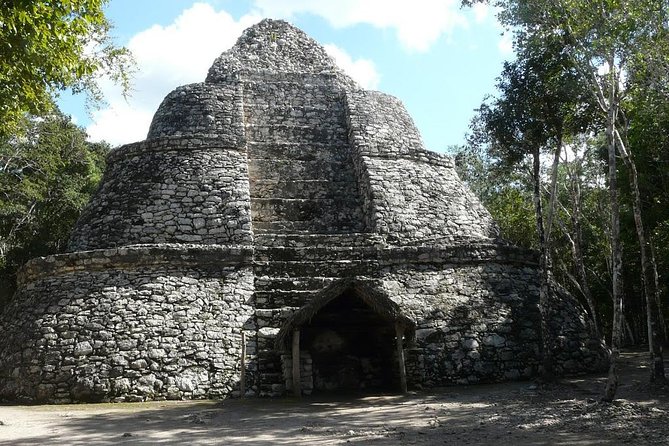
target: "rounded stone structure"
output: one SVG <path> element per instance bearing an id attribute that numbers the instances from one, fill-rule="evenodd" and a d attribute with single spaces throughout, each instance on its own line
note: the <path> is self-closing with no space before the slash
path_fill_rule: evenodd
<path id="1" fill-rule="evenodd" d="M 205 82 L 179 87 L 167 96 L 156 113 L 146 140 L 112 150 L 101 185 L 72 232 L 68 253 L 32 260 L 20 271 L 17 293 L 0 318 L 0 395 L 3 399 L 52 402 L 105 401 L 223 397 L 243 391 L 257 395 L 280 395 L 286 392 L 372 391 L 527 378 L 537 373 L 540 362 L 539 288 L 536 255 L 501 241 L 491 216 L 458 178 L 451 158 L 427 151 L 409 115 L 397 99 L 382 93 L 363 90 L 339 70 L 320 45 L 286 22 L 265 20 L 245 31 L 236 44 L 213 63 Z M 585 311 L 572 297 L 557 286 L 548 309 L 552 346 L 559 374 L 602 370 L 609 356 L 601 340 L 593 336 Z"/>

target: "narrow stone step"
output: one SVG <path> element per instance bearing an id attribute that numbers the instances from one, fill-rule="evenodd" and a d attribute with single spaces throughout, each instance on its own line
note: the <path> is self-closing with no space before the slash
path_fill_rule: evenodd
<path id="1" fill-rule="evenodd" d="M 284 221 L 252 221 L 252 228 L 255 233 L 264 233 L 289 232 L 293 233 L 296 232 L 328 234 L 342 233 L 359 232 L 365 227 L 362 221 L 340 221 L 335 224 L 332 222 L 315 220 L 301 221 Z"/>
<path id="2" fill-rule="evenodd" d="M 276 327 L 281 327 L 295 312 L 299 310 L 299 307 L 288 307 L 284 306 L 277 308 L 257 308 L 255 312 L 256 320 L 261 330 L 267 329 L 276 330 Z M 274 340 L 279 332 L 275 332 L 273 336 L 264 336 L 264 338 Z"/>
<path id="3" fill-rule="evenodd" d="M 321 261 L 303 262 L 287 261 L 255 262 L 254 269 L 255 274 L 260 276 L 291 277 L 295 278 L 307 276 L 330 277 L 334 278 L 373 274 L 379 266 L 379 262 L 372 260 L 343 260 L 341 261 Z M 288 307 L 292 304 L 286 304 Z"/>
<path id="4" fill-rule="evenodd" d="M 315 246 L 327 247 L 332 246 L 385 246 L 384 239 L 380 234 L 360 232 L 358 233 L 332 234 L 280 233 L 274 234 L 270 233 L 264 234 L 260 234 L 255 237 L 255 243 L 257 247 L 292 247 L 297 248 Z"/>
<path id="5" fill-rule="evenodd" d="M 292 97 L 289 102 L 283 102 L 271 100 L 263 100 L 259 98 L 254 98 L 244 104 L 246 113 L 247 122 L 280 122 L 284 119 L 293 121 L 310 118 L 319 118 L 326 122 L 344 122 L 345 116 L 345 111 L 342 103 L 336 102 L 318 102 L 314 101 L 304 103 L 294 102 Z"/>
<path id="6" fill-rule="evenodd" d="M 277 247 L 257 248 L 254 253 L 254 260 L 259 261 L 319 261 L 344 259 L 349 260 L 356 260 L 375 259 L 378 253 L 377 249 L 372 246 L 361 247 L 333 246 L 327 247 L 315 247 L 295 248 Z"/>
<path id="7" fill-rule="evenodd" d="M 338 129 L 346 129 L 346 123 L 339 114 L 332 113 L 307 115 L 298 117 L 295 116 L 296 110 L 288 109 L 282 115 L 274 109 L 271 113 L 260 110 L 253 111 L 257 114 L 247 117 L 245 124 L 247 126 L 264 127 L 270 129 L 280 126 L 296 126 L 319 127 Z"/>
<path id="8" fill-rule="evenodd" d="M 343 93 L 333 90 L 331 85 L 330 85 L 322 79 L 312 78 L 312 81 L 292 81 L 285 79 L 281 80 L 264 78 L 255 82 L 251 80 L 245 83 L 244 88 L 244 102 L 245 106 L 257 106 L 272 100 L 278 102 L 284 102 L 288 101 L 295 106 L 315 105 L 321 103 L 343 103 Z"/>
<path id="9" fill-rule="evenodd" d="M 262 276 L 255 276 L 255 291 L 310 291 L 319 290 L 331 283 L 333 279 L 329 277 L 308 277 L 290 278 Z"/>
<path id="10" fill-rule="evenodd" d="M 272 110 L 277 110 L 282 112 L 287 111 L 289 112 L 298 110 L 317 113 L 337 111 L 335 112 L 345 113 L 343 102 L 337 99 L 330 100 L 324 96 L 320 98 L 303 98 L 299 96 L 305 92 L 302 90 L 295 90 L 296 97 L 290 97 L 282 98 L 252 95 L 244 98 L 244 105 L 246 110 L 254 110 L 261 109 L 266 107 Z"/>
<path id="11" fill-rule="evenodd" d="M 332 181 L 325 179 L 304 179 L 288 180 L 266 179 L 250 179 L 251 200 L 269 197 L 280 198 L 303 199 L 332 199 L 340 197 L 357 197 L 359 194 L 357 183 L 352 181 Z"/>
<path id="12" fill-rule="evenodd" d="M 254 223 L 263 222 L 308 222 L 312 221 L 316 224 L 330 225 L 338 227 L 352 225 L 357 225 L 357 221 L 362 221 L 363 217 L 359 202 L 354 199 L 332 199 L 328 198 L 318 199 L 313 198 L 307 199 L 272 198 L 251 198 L 251 205 L 252 219 Z"/>
<path id="13" fill-rule="evenodd" d="M 303 291 L 294 290 L 286 291 L 282 290 L 264 291 L 255 290 L 254 297 L 256 308 L 261 309 L 272 309 L 280 307 L 302 307 L 314 297 L 318 291 L 315 290 Z"/>
<path id="14" fill-rule="evenodd" d="M 309 161 L 327 159 L 342 162 L 350 162 L 350 148 L 347 143 L 337 145 L 330 142 L 312 142 L 308 144 L 294 141 L 275 141 L 271 142 L 259 141 L 251 141 L 247 143 L 247 151 L 249 159 L 267 159 L 272 160 L 285 159 Z"/>
<path id="15" fill-rule="evenodd" d="M 342 145 L 348 143 L 348 136 L 346 127 L 342 126 L 308 125 L 261 125 L 247 124 L 245 129 L 246 135 L 248 141 L 262 141 L 267 142 L 274 141 L 283 142 L 298 141 L 305 144 L 314 143 L 330 143 L 334 145 Z"/>
<path id="16" fill-rule="evenodd" d="M 327 179 L 331 181 L 355 181 L 355 176 L 352 166 L 348 163 L 332 159 L 314 160 L 305 161 L 301 160 L 279 159 L 274 160 L 264 159 L 248 159 L 248 170 L 251 181 L 258 179 L 272 179 L 276 180 L 287 179 Z"/>

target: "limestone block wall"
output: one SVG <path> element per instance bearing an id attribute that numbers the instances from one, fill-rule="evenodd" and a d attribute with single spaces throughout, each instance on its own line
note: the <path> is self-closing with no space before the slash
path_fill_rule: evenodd
<path id="1" fill-rule="evenodd" d="M 262 73 L 260 74 L 288 73 L 299 74 L 307 73 L 323 75 L 334 77 L 337 83 L 343 86 L 351 87 L 356 84 L 337 67 L 333 60 L 321 45 L 302 31 L 281 21 L 264 20 L 255 26 L 245 30 L 234 46 L 216 59 L 210 68 L 206 79 L 206 83 L 218 83 L 237 78 L 241 75 Z"/>
<path id="2" fill-rule="evenodd" d="M 559 376 L 583 373 L 594 370 L 604 371 L 608 368 L 609 352 L 603 338 L 594 335 L 593 323 L 585 311 L 583 305 L 577 301 L 575 297 L 569 293 L 557 283 L 552 283 L 553 293 L 549 297 L 548 322 L 551 339 L 550 347 L 553 354 L 556 372 Z"/>
<path id="3" fill-rule="evenodd" d="M 241 329 L 252 315 L 253 271 L 249 264 L 250 252 L 238 249 L 233 250 L 185 248 L 144 247 L 63 255 L 30 262 L 20 290 L 0 319 L 0 328 L 6 341 L 0 345 L 0 398 L 61 403 L 84 401 L 139 401 L 147 399 L 168 399 L 220 397 L 230 394 L 239 380 Z"/>
<path id="4" fill-rule="evenodd" d="M 216 138 L 218 147 L 243 149 L 245 143 L 244 136 L 242 102 L 242 89 L 239 82 L 227 82 L 218 84 L 197 83 L 179 87 L 167 95 L 154 115 L 147 137 L 149 139 L 170 136 L 180 136 Z"/>
<path id="5" fill-rule="evenodd" d="M 412 120 L 401 103 L 394 97 L 377 92 L 354 90 L 347 92 L 346 99 L 349 136 L 355 169 L 358 176 L 367 225 L 371 230 L 401 239 L 405 243 L 411 240 L 438 239 L 453 240 L 462 238 L 485 239 L 498 237 L 498 230 L 489 213 L 459 179 L 450 158 L 425 150 L 420 136 Z"/>
<path id="6" fill-rule="evenodd" d="M 415 322 L 415 340 L 407 349 L 407 366 L 411 384 L 425 387 L 529 378 L 537 375 L 540 364 L 540 328 L 538 272 L 534 253 L 504 245 L 467 243 L 444 245 L 389 247 L 375 241 L 371 233 L 364 243 L 358 245 L 341 235 L 329 244 L 323 238 L 300 241 L 296 238 L 262 236 L 257 241 L 266 245 L 256 250 L 255 287 L 255 323 L 258 328 L 257 345 L 262 360 L 255 384 L 262 394 L 276 395 L 285 390 L 281 381 L 286 362 L 274 348 L 275 336 L 293 313 L 339 282 L 351 278 L 381 292 L 401 307 L 404 314 Z M 558 373 L 580 373 L 604 370 L 608 363 L 608 353 L 602 341 L 594 336 L 583 307 L 569 298 L 555 296 L 551 309 L 554 320 L 553 343 Z M 349 262 L 335 262 L 345 255 Z"/>
<path id="7" fill-rule="evenodd" d="M 364 156 L 377 156 L 395 158 L 402 156 L 429 156 L 426 152 L 420 135 L 412 119 L 399 99 L 381 92 L 356 89 L 347 91 L 346 102 L 352 142 L 358 154 Z"/>
<path id="8" fill-rule="evenodd" d="M 447 240 L 456 240 L 462 238 L 484 239 L 497 237 L 498 232 L 491 216 L 472 194 L 462 185 L 453 167 L 446 163 L 425 162 L 401 158 L 394 160 L 364 156 L 363 161 L 366 165 L 370 179 L 370 189 L 374 191 L 375 225 L 377 231 L 403 240 L 437 238 Z"/>
<path id="9" fill-rule="evenodd" d="M 178 138 L 160 138 L 121 147 L 110 154 L 106 171 L 98 191 L 82 214 L 73 231 L 69 245 L 69 251 L 97 249 L 136 244 L 167 243 L 242 244 L 252 241 L 247 165 L 245 152 L 219 146 L 215 139 Z"/>
<path id="10" fill-rule="evenodd" d="M 421 268 L 401 267 L 384 275 L 383 285 L 390 295 L 402 296 L 400 304 L 416 317 L 416 338 L 412 353 L 413 361 L 421 364 L 421 368 L 414 367 L 413 381 L 427 387 L 442 385 L 497 381 L 530 377 L 536 374 L 539 362 L 540 326 L 536 269 L 492 262 L 478 265 L 425 265 Z"/>
<path id="11" fill-rule="evenodd" d="M 408 352 L 412 358 L 413 382 L 425 386 L 499 381 L 532 377 L 538 374 L 540 363 L 541 329 L 539 307 L 539 276 L 537 266 L 530 261 L 534 256 L 527 252 L 528 258 L 512 260 L 508 254 L 502 263 L 484 255 L 479 260 L 441 264 L 415 263 L 388 268 L 381 276 L 382 287 L 416 322 L 416 337 L 414 347 Z M 561 375 L 604 371 L 608 366 L 609 353 L 602 339 L 596 336 L 584 308 L 558 286 L 550 299 L 551 329 L 550 345 L 555 357 L 556 374 Z"/>

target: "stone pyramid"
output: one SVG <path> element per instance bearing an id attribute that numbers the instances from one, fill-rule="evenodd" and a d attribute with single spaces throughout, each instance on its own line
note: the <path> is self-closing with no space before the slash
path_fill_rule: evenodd
<path id="1" fill-rule="evenodd" d="M 540 366 L 537 255 L 502 242 L 490 214 L 458 178 L 451 158 L 426 150 L 412 120 L 398 99 L 382 93 L 363 89 L 341 71 L 318 43 L 285 21 L 265 20 L 245 31 L 234 46 L 215 60 L 204 82 L 177 88 L 165 98 L 155 115 L 146 140 L 112 150 L 102 183 L 72 232 L 68 253 L 32 260 L 21 270 L 17 294 L 0 319 L 0 395 L 7 399 L 56 402 L 202 398 L 244 394 L 264 395 L 343 391 L 368 392 L 532 377 Z M 554 297 L 552 336 L 559 372 L 570 373 L 602 369 L 608 356 L 600 340 L 593 337 L 583 307 L 561 290 Z"/>

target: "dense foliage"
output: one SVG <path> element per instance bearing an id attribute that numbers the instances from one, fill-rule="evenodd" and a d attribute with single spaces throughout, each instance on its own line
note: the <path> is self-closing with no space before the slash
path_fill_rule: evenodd
<path id="1" fill-rule="evenodd" d="M 68 87 L 76 93 L 85 92 L 94 104 L 102 99 L 98 83 L 101 76 L 107 77 L 119 83 L 128 91 L 132 61 L 128 51 L 113 44 L 110 37 L 110 25 L 103 13 L 104 0 L 0 0 L 0 136 L 7 137 L 21 130 L 21 121 L 25 113 L 38 115 L 49 110 L 52 97 Z"/>
<path id="2" fill-rule="evenodd" d="M 15 275 L 18 268 L 30 258 L 63 250 L 72 226 L 99 180 L 103 167 L 107 144 L 88 144 L 85 132 L 60 113 L 54 105 L 54 99 L 63 90 L 86 94 L 90 105 L 95 106 L 103 100 L 98 82 L 103 78 L 112 80 L 128 92 L 133 60 L 127 49 L 114 45 L 110 34 L 111 26 L 102 9 L 108 0 L 0 0 L 0 307 L 11 295 L 15 287 Z"/>
<path id="3" fill-rule="evenodd" d="M 669 2 L 665 0 L 532 0 L 498 0 L 489 2 L 498 8 L 500 21 L 513 33 L 517 60 L 506 64 L 497 84 L 499 95 L 484 102 L 473 124 L 470 151 L 481 158 L 475 162 L 496 171 L 502 164 L 518 175 L 525 175 L 531 157 L 530 180 L 489 185 L 484 188 L 506 192 L 483 198 L 495 214 L 494 200 L 532 196 L 536 221 L 536 239 L 544 272 L 558 275 L 586 300 L 592 314 L 610 336 L 613 358 L 604 399 L 613 399 L 617 386 L 616 360 L 625 329 L 629 341 L 647 340 L 650 353 L 651 380 L 663 381 L 662 343 L 667 291 L 661 286 L 667 274 L 666 252 L 661 248 L 669 217 L 663 204 L 666 200 L 667 114 L 669 107 Z M 515 235 L 505 219 L 500 218 L 504 233 L 512 239 Z M 519 191 L 514 197 L 505 191 L 510 183 Z M 558 239 L 550 240 L 555 225 L 560 229 Z M 466 176 L 471 167 L 459 167 Z M 490 175 L 491 182 L 501 179 Z M 520 212 L 528 211 L 514 206 Z"/>
<path id="4" fill-rule="evenodd" d="M 52 113 L 39 118 L 31 116 L 22 119 L 21 137 L 0 138 L 0 307 L 13 293 L 15 286 L 15 275 L 18 268 L 31 258 L 50 254 L 64 250 L 70 231 L 84 206 L 100 180 L 108 147 L 104 144 L 86 142 L 86 132 L 72 123 L 69 118 L 55 109 Z"/>

